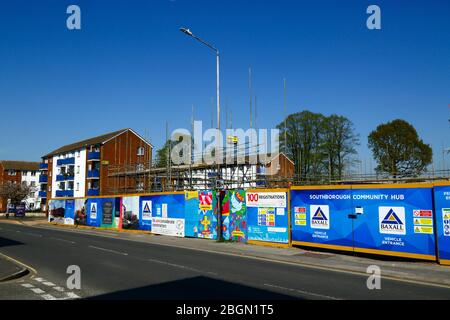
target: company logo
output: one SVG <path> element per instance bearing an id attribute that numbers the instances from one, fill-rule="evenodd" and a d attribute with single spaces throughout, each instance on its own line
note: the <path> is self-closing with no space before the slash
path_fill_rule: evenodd
<path id="1" fill-rule="evenodd" d="M 97 203 L 93 202 L 92 204 L 91 202 L 90 213 L 90 218 L 92 219 L 96 219 L 97 217 Z"/>
<path id="2" fill-rule="evenodd" d="M 310 208 L 310 217 L 311 215 L 310 221 L 311 227 L 317 229 L 329 229 L 330 227 L 330 223 L 329 206 L 327 205 L 311 205 Z"/>
<path id="3" fill-rule="evenodd" d="M 380 233 L 385 234 L 407 235 L 406 234 L 405 210 L 404 207 L 379 207 L 379 229 Z"/>
<path id="4" fill-rule="evenodd" d="M 152 201 L 143 201 L 142 219 L 145 220 L 151 220 L 152 216 Z"/>

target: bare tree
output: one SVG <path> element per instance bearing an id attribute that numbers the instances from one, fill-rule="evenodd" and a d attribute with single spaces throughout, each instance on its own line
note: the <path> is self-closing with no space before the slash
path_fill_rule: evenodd
<path id="1" fill-rule="evenodd" d="M 10 181 L 0 185 L 0 197 L 7 199 L 9 199 L 12 204 L 17 205 L 19 204 L 25 199 L 33 192 L 35 191 L 34 188 L 24 183 L 25 184 L 10 182 Z"/>

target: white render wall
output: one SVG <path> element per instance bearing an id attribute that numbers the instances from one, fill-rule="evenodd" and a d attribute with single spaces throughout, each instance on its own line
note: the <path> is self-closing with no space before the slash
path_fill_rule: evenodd
<path id="1" fill-rule="evenodd" d="M 53 156 L 52 159 L 52 167 L 51 186 L 51 198 L 55 198 L 56 196 L 56 190 L 58 190 L 57 182 L 56 181 L 56 177 L 59 173 L 59 171 L 57 167 L 57 160 L 61 158 L 58 156 Z M 47 195 L 47 198 L 49 198 L 49 195 Z M 47 178 L 50 179 L 50 178 L 51 177 Z"/>
<path id="2" fill-rule="evenodd" d="M 82 149 L 84 150 L 77 150 L 75 153 L 75 165 L 74 170 L 75 174 L 74 179 L 74 197 L 84 197 L 86 193 L 85 194 L 86 188 L 86 177 L 87 173 L 86 168 L 87 153 L 86 149 Z"/>
<path id="3" fill-rule="evenodd" d="M 38 195 L 40 188 L 39 179 L 40 173 L 38 170 L 34 176 L 31 175 L 31 171 L 22 171 L 21 177 L 22 176 L 21 182 L 23 183 L 26 182 L 27 186 L 31 186 L 33 181 L 34 182 L 33 193 L 34 191 L 34 196 L 30 196 L 25 199 L 24 201 L 25 201 L 27 205 L 27 209 L 32 209 L 30 208 L 36 209 L 40 207 L 40 199 Z"/>

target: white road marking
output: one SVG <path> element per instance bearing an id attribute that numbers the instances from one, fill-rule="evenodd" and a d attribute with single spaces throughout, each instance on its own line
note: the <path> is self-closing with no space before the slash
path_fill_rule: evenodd
<path id="1" fill-rule="evenodd" d="M 16 230 L 17 233 L 21 233 L 21 231 L 20 230 Z"/>
<path id="2" fill-rule="evenodd" d="M 77 299 L 82 298 L 76 294 L 72 292 L 68 292 L 66 293 L 67 299 Z"/>
<path id="3" fill-rule="evenodd" d="M 93 246 L 88 246 L 91 248 L 104 251 L 117 254 L 123 255 L 127 256 L 129 254 L 127 253 L 121 252 L 109 249 Z"/>
<path id="4" fill-rule="evenodd" d="M 39 278 L 34 278 L 35 281 L 41 282 L 45 281 L 45 279 L 38 277 Z"/>
<path id="5" fill-rule="evenodd" d="M 76 242 L 64 239 L 53 237 L 50 238 L 52 239 L 65 242 L 73 244 L 77 243 Z"/>
<path id="6" fill-rule="evenodd" d="M 37 237 L 42 237 L 42 235 L 41 234 L 29 233 L 25 233 L 25 234 Z"/>
<path id="7" fill-rule="evenodd" d="M 145 259 L 148 261 L 166 265 L 178 268 L 195 272 L 200 273 L 214 275 L 218 275 L 217 273 L 206 271 L 204 271 L 186 266 L 175 264 L 159 260 L 153 259 Z"/>
<path id="8" fill-rule="evenodd" d="M 55 287 L 53 287 L 53 289 L 60 292 L 64 292 L 66 290 L 64 288 L 57 286 Z"/>
<path id="9" fill-rule="evenodd" d="M 55 297 L 49 294 L 44 294 L 40 296 L 46 300 L 57 300 Z"/>
<path id="10" fill-rule="evenodd" d="M 334 297 L 326 295 L 325 295 L 309 292 L 296 289 L 288 288 L 275 285 L 268 284 L 264 284 L 264 286 L 270 287 L 274 288 L 288 291 L 293 292 L 301 293 L 302 294 L 314 296 L 323 298 L 327 299 L 336 300 L 341 300 L 343 299 Z"/>
<path id="11" fill-rule="evenodd" d="M 56 285 L 55 284 L 51 282 L 42 282 L 44 285 L 52 287 Z"/>
<path id="12" fill-rule="evenodd" d="M 34 288 L 34 286 L 33 285 L 28 283 L 21 284 L 23 287 L 28 288 Z"/>
<path id="13" fill-rule="evenodd" d="M 37 294 L 44 294 L 45 292 L 45 291 L 38 288 L 31 288 L 32 291 Z"/>

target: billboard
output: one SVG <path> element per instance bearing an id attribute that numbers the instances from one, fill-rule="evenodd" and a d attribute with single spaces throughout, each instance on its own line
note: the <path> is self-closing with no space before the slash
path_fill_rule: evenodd
<path id="1" fill-rule="evenodd" d="M 75 199 L 74 212 L 74 219 L 76 220 L 79 225 L 87 225 L 87 206 L 88 200 L 86 199 Z"/>
<path id="2" fill-rule="evenodd" d="M 199 238 L 212 239 L 217 239 L 217 205 L 216 192 L 212 190 L 203 190 L 198 192 L 198 198 L 199 204 L 198 208 L 199 212 L 198 220 L 198 230 L 197 235 Z"/>
<path id="3" fill-rule="evenodd" d="M 151 205 L 151 211 L 146 213 L 146 219 L 151 218 L 151 232 L 157 234 L 181 237 L 185 237 L 185 194 L 181 193 L 175 194 L 156 194 L 146 198 L 141 202 L 145 210 L 145 204 L 150 208 Z"/>
<path id="4" fill-rule="evenodd" d="M 199 205 L 199 200 L 198 191 L 186 191 L 185 194 L 185 237 L 198 237 L 199 225 L 200 220 L 199 217 L 200 217 L 199 210 L 200 212 Z"/>
<path id="5" fill-rule="evenodd" d="M 48 221 L 51 222 L 60 224 L 64 224 L 65 208 L 65 200 L 49 200 L 48 206 L 49 210 L 48 217 Z"/>
<path id="6" fill-rule="evenodd" d="M 69 225 L 74 225 L 75 211 L 75 200 L 73 199 L 67 199 L 65 203 L 65 209 L 64 220 L 64 224 Z"/>
<path id="7" fill-rule="evenodd" d="M 288 227 L 289 223 L 288 214 L 288 203 L 287 201 L 288 195 L 286 191 L 255 191 L 249 190 L 246 194 L 247 225 L 248 239 L 249 240 L 282 243 L 289 243 L 289 232 Z"/>
<path id="8" fill-rule="evenodd" d="M 388 187 L 378 185 L 372 187 L 348 186 L 325 189 L 299 188 L 291 191 L 291 208 L 292 242 L 297 244 L 361 252 L 376 253 L 431 260 L 435 258 L 435 245 L 433 227 L 434 214 L 433 210 L 432 189 L 429 185 L 412 187 L 397 185 Z"/>
<path id="9" fill-rule="evenodd" d="M 139 218 L 140 214 L 139 207 L 140 203 L 139 196 L 128 196 L 122 197 L 121 204 L 120 212 L 121 222 L 121 228 L 128 230 L 140 230 L 140 223 Z"/>

